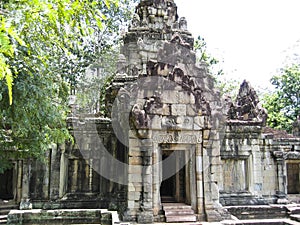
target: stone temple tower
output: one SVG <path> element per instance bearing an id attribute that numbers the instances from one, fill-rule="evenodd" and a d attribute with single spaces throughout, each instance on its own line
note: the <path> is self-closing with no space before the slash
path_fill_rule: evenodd
<path id="1" fill-rule="evenodd" d="M 163 41 L 172 39 L 172 37 L 175 33 L 179 34 L 182 39 L 189 48 L 192 49 L 194 40 L 191 35 L 187 30 L 187 23 L 184 17 L 178 20 L 177 7 L 173 0 L 145 0 L 140 2 L 136 8 L 136 10 L 131 22 L 129 29 L 124 38 L 124 46 L 122 52 L 125 56 L 128 64 L 130 65 L 127 72 L 129 76 L 136 76 L 141 73 L 146 75 L 146 62 L 150 60 L 157 60 L 157 53 Z"/>
<path id="2" fill-rule="evenodd" d="M 193 50 L 194 39 L 188 30 L 185 18 L 179 18 L 177 14 L 177 6 L 173 0 L 142 0 L 137 6 L 128 30 L 124 37 L 124 41 L 119 60 L 117 73 L 107 91 L 106 107 L 117 137 L 128 148 L 127 210 L 124 216 L 124 220 L 145 223 L 160 221 L 163 216 L 164 203 L 171 200 L 179 204 L 187 204 L 191 209 L 193 213 L 186 221 L 207 220 L 219 220 L 223 218 L 218 208 L 219 194 L 217 184 L 220 177 L 220 142 L 218 136 L 221 122 L 224 117 L 222 105 L 219 94 L 213 87 L 213 78 L 208 74 L 205 64 L 197 65 L 195 52 Z M 167 221 L 178 221 L 173 218 L 167 218 Z M 211 173 L 207 168 L 211 168 L 215 172 Z"/>

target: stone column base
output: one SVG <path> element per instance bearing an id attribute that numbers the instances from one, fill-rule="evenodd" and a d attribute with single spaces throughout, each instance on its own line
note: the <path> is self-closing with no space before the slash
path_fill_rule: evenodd
<path id="1" fill-rule="evenodd" d="M 137 218 L 136 219 L 136 214 L 131 211 L 132 210 L 127 210 L 124 214 L 121 219 L 123 220 L 121 221 L 130 222 L 136 222 Z"/>
<path id="2" fill-rule="evenodd" d="M 146 224 L 152 224 L 154 221 L 153 212 L 151 211 L 143 211 L 145 212 L 140 212 L 137 218 L 137 222 L 139 223 Z"/>

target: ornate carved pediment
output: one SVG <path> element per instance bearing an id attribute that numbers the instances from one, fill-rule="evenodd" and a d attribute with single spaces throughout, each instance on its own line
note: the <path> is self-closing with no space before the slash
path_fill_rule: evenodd
<path id="1" fill-rule="evenodd" d="M 262 107 L 260 103 L 257 95 L 256 92 L 247 81 L 245 81 L 241 84 L 240 89 L 235 103 L 232 103 L 228 112 L 228 119 L 232 121 L 239 121 L 258 122 L 262 124 L 263 125 L 265 125 L 267 117 L 267 111 Z"/>

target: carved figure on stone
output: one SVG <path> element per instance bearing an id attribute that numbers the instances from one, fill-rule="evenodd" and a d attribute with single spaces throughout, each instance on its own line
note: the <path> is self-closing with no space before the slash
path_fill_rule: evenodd
<path id="1" fill-rule="evenodd" d="M 117 65 L 118 70 L 117 71 L 118 74 L 125 74 L 126 72 L 126 63 L 127 65 L 126 61 L 126 57 L 122 54 L 119 54 L 119 57 Z"/>
<path id="2" fill-rule="evenodd" d="M 136 128 L 144 128 L 148 126 L 148 121 L 147 116 L 145 110 L 141 109 L 139 105 L 137 104 L 135 104 L 132 109 L 131 113 L 133 121 L 133 125 L 134 124 Z"/>
<path id="3" fill-rule="evenodd" d="M 193 93 L 195 97 L 195 104 L 197 108 L 197 109 L 201 109 L 202 113 L 202 115 L 210 115 L 211 113 L 211 109 L 209 104 L 205 99 L 203 95 L 203 91 L 201 89 L 197 88 L 193 91 Z"/>
<path id="4" fill-rule="evenodd" d="M 133 16 L 130 26 L 130 28 L 135 28 L 140 26 L 140 18 L 138 14 L 136 12 Z"/>
<path id="5" fill-rule="evenodd" d="M 184 30 L 182 31 L 187 31 L 187 22 L 185 17 L 181 17 L 179 23 L 179 29 Z"/>
<path id="6" fill-rule="evenodd" d="M 162 108 L 162 106 L 161 99 L 159 97 L 154 96 L 150 97 L 150 98 L 146 100 L 144 107 L 145 112 L 148 114 L 155 113 L 156 110 Z"/>
<path id="7" fill-rule="evenodd" d="M 135 65 L 134 65 L 131 70 L 131 75 L 135 77 L 137 77 L 139 74 L 139 68 Z"/>
<path id="8" fill-rule="evenodd" d="M 297 137 L 300 137 L 300 114 L 299 114 L 297 119 L 293 124 L 293 135 Z"/>
<path id="9" fill-rule="evenodd" d="M 171 78 L 170 76 L 170 80 L 171 80 L 179 84 L 182 84 L 183 82 L 184 72 L 179 68 L 175 68 L 173 71 Z"/>
<path id="10" fill-rule="evenodd" d="M 190 44 L 184 41 L 180 35 L 181 34 L 175 33 L 172 37 L 170 41 L 172 43 L 176 43 L 180 45 L 185 47 L 190 48 Z"/>
<path id="11" fill-rule="evenodd" d="M 138 45 L 140 49 L 144 49 L 145 45 L 144 40 L 140 37 L 139 37 L 137 42 L 137 46 Z"/>
<path id="12" fill-rule="evenodd" d="M 147 9 L 145 6 L 142 10 L 143 17 L 142 24 L 143 26 L 147 26 L 149 23 L 148 18 L 148 14 Z"/>

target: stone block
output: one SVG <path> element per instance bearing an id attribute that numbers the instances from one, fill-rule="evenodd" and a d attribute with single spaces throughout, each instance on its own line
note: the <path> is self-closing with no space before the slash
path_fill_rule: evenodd
<path id="1" fill-rule="evenodd" d="M 176 94 L 173 93 L 175 93 L 174 90 L 164 90 L 163 95 L 162 93 L 161 99 L 162 103 L 169 104 L 174 104 L 178 103 L 178 98 Z"/>
<path id="2" fill-rule="evenodd" d="M 192 99 L 191 96 L 193 96 L 192 94 L 187 92 L 188 91 L 180 91 L 175 94 L 177 94 L 177 98 L 178 102 L 176 103 L 183 104 L 194 104 L 190 102 L 192 101 L 190 100 L 194 100 L 195 102 L 195 98 Z"/>
<path id="3" fill-rule="evenodd" d="M 203 138 L 204 140 L 208 140 L 210 135 L 210 131 L 208 130 L 204 130 L 203 133 Z"/>
<path id="4" fill-rule="evenodd" d="M 186 112 L 188 116 L 197 116 L 198 115 L 195 105 L 191 104 L 187 104 L 189 105 L 186 105 Z"/>
<path id="5" fill-rule="evenodd" d="M 171 108 L 170 104 L 163 104 L 161 112 L 162 115 L 171 115 Z"/>
<path id="6" fill-rule="evenodd" d="M 129 165 L 128 169 L 128 173 L 131 174 L 141 174 L 143 169 L 143 166 L 139 165 Z"/>
<path id="7" fill-rule="evenodd" d="M 153 216 L 153 212 L 148 212 L 147 211 L 139 213 L 138 217 L 137 219 L 138 223 L 145 224 L 153 224 L 154 220 Z"/>
<path id="8" fill-rule="evenodd" d="M 152 185 L 151 184 L 149 185 L 144 185 L 144 192 L 151 193 L 152 193 Z"/>
<path id="9" fill-rule="evenodd" d="M 144 184 L 149 184 L 149 186 L 152 182 L 152 174 L 145 174 L 147 175 L 143 175 Z"/>
<path id="10" fill-rule="evenodd" d="M 186 105 L 182 104 L 172 104 L 171 107 L 171 115 L 177 116 L 186 115 Z"/>
<path id="11" fill-rule="evenodd" d="M 142 165 L 142 158 L 137 156 L 130 156 L 129 159 L 129 164 L 132 165 Z"/>
<path id="12" fill-rule="evenodd" d="M 210 156 L 219 156 L 220 154 L 220 143 L 215 141 L 215 143 L 214 141 L 212 147 L 211 151 Z"/>
<path id="13" fill-rule="evenodd" d="M 197 116 L 195 117 L 194 118 L 194 126 L 195 128 L 199 127 L 200 129 L 205 127 L 205 120 L 204 116 Z"/>
<path id="14" fill-rule="evenodd" d="M 128 185 L 128 191 L 130 192 L 134 192 L 135 190 L 135 188 L 133 184 L 131 183 L 129 184 Z"/>
<path id="15" fill-rule="evenodd" d="M 129 155 L 129 156 L 138 157 L 142 156 L 142 152 L 139 150 L 130 150 Z"/>
<path id="16" fill-rule="evenodd" d="M 128 192 L 128 201 L 134 201 L 135 199 L 135 192 Z"/>
<path id="17" fill-rule="evenodd" d="M 177 116 L 179 117 L 176 117 L 175 121 L 177 125 L 177 127 L 185 130 L 193 130 L 193 126 L 194 122 L 193 117 L 181 116 Z"/>
<path id="18" fill-rule="evenodd" d="M 129 141 L 129 146 L 132 147 L 140 147 L 141 145 L 141 140 L 137 138 L 130 138 Z"/>
<path id="19" fill-rule="evenodd" d="M 127 201 L 128 203 L 128 209 L 132 209 L 135 208 L 135 204 L 134 200 L 129 200 Z"/>
<path id="20" fill-rule="evenodd" d="M 141 183 L 142 181 L 142 176 L 141 175 L 133 174 L 129 174 L 128 177 L 129 182 L 137 183 Z"/>
<path id="21" fill-rule="evenodd" d="M 141 192 L 143 188 L 142 185 L 142 183 L 140 182 L 134 182 L 133 185 L 135 189 L 136 192 Z"/>
<path id="22" fill-rule="evenodd" d="M 153 144 L 153 141 L 150 139 L 143 139 L 142 141 L 141 139 L 141 143 L 143 147 L 150 147 L 151 148 Z"/>
<path id="23" fill-rule="evenodd" d="M 145 174 L 149 175 L 152 174 L 152 167 L 151 166 L 147 166 L 145 169 Z"/>

